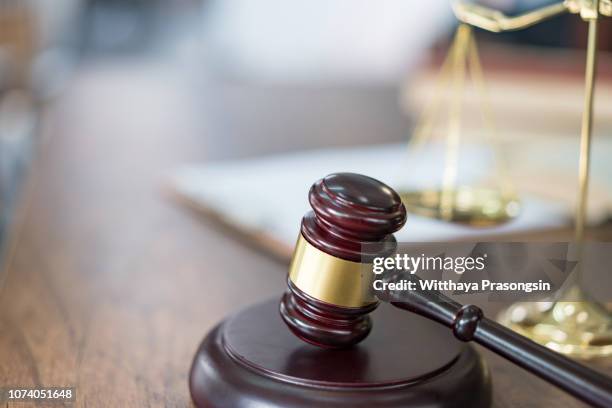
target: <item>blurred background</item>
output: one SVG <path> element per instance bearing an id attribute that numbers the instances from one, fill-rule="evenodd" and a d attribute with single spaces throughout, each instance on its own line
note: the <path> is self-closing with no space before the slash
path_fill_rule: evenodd
<path id="1" fill-rule="evenodd" d="M 0 243 L 5 235 L 26 175 L 42 145 L 53 145 L 55 136 L 72 123 L 80 123 L 76 138 L 88 139 L 88 131 L 108 132 L 108 140 L 127 145 L 139 144 L 143 157 L 150 153 L 156 139 L 148 137 L 163 121 L 165 128 L 177 130 L 172 143 L 183 144 L 185 135 L 197 140 L 197 160 L 215 161 L 326 147 L 353 146 L 407 141 L 457 25 L 448 1 L 284 0 L 0 0 Z M 557 137 L 560 133 L 579 129 L 586 25 L 571 14 L 519 32 L 498 35 L 476 32 L 501 128 L 512 127 L 520 137 Z M 608 54 L 612 49 L 612 19 L 602 20 L 600 36 L 600 78 L 607 79 L 612 72 Z M 485 4 L 513 15 L 554 1 L 541 0 L 481 0 Z M 597 120 L 610 130 L 609 103 Z M 549 98 L 551 90 L 569 92 L 570 97 Z M 553 84 L 538 91 L 541 78 L 551 79 Z M 610 97 L 608 87 L 597 97 Z M 115 157 L 104 157 L 112 168 Z M 94 156 L 83 158 L 83 167 Z"/>

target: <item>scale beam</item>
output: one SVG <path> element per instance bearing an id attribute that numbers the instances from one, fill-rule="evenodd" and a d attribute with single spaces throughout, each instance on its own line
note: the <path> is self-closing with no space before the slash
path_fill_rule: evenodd
<path id="1" fill-rule="evenodd" d="M 501 32 L 518 30 L 530 27 L 548 19 L 567 13 L 578 14 L 585 20 L 597 19 L 598 15 L 612 16 L 612 0 L 599 0 L 599 4 L 594 0 L 565 0 L 565 1 L 557 3 L 534 10 L 517 16 L 508 16 L 497 10 L 462 1 L 457 1 L 453 3 L 453 10 L 458 20 L 469 25 L 493 32 Z"/>

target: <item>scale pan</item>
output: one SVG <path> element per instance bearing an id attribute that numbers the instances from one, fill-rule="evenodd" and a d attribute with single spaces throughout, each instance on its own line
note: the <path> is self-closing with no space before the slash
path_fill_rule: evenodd
<path id="1" fill-rule="evenodd" d="M 507 222 L 516 217 L 520 211 L 520 205 L 517 197 L 505 195 L 497 189 L 460 186 L 451 191 L 452 199 L 452 211 L 442 212 L 441 198 L 442 194 L 441 190 L 425 190 L 404 192 L 400 194 L 403 202 L 409 212 L 432 218 L 480 227 L 490 227 Z"/>

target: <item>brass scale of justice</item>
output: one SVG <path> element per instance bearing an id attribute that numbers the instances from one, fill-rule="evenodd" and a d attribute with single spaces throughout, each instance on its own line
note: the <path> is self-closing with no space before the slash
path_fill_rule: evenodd
<path id="1" fill-rule="evenodd" d="M 495 142 L 493 116 L 488 105 L 483 73 L 472 29 L 476 27 L 492 32 L 520 30 L 565 13 L 578 14 L 588 25 L 588 41 L 586 57 L 584 104 L 580 140 L 578 200 L 575 217 L 575 238 L 578 261 L 583 254 L 584 232 L 586 220 L 597 52 L 597 32 L 599 19 L 603 16 L 612 17 L 612 0 L 567 0 L 510 18 L 499 11 L 459 1 L 453 4 L 453 10 L 460 23 L 449 52 L 441 68 L 436 91 L 416 127 L 409 146 L 414 151 L 423 146 L 433 132 L 433 125 L 440 108 L 440 90 L 451 82 L 451 98 L 448 114 L 448 132 L 446 136 L 444 173 L 440 190 L 405 191 L 400 194 L 408 210 L 416 214 L 476 226 L 493 226 L 506 222 L 518 215 L 520 204 L 507 172 L 499 146 Z M 526 302 L 515 303 L 499 315 L 500 322 L 535 341 L 561 353 L 578 358 L 586 359 L 612 355 L 612 316 L 604 306 L 590 298 L 580 286 L 579 264 L 557 296 L 558 301 Z M 468 71 L 479 95 L 483 124 L 487 128 L 497 161 L 498 187 L 492 188 L 457 184 L 457 179 L 461 126 L 461 99 Z"/>

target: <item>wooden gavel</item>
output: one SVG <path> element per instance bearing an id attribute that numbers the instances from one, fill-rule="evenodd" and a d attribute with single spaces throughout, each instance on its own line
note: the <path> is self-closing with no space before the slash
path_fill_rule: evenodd
<path id="1" fill-rule="evenodd" d="M 406 211 L 398 194 L 386 185 L 372 178 L 352 173 L 336 173 L 317 181 L 310 190 L 309 199 L 313 211 L 306 214 L 302 221 L 300 234 L 288 275 L 288 290 L 280 301 L 280 313 L 285 323 L 294 334 L 308 343 L 327 348 L 344 348 L 357 344 L 368 335 L 372 327 L 369 315 L 379 304 L 371 288 L 372 276 L 364 272 L 362 261 L 379 254 L 377 248 L 395 247 L 396 242 L 393 234 L 405 224 Z M 465 342 L 474 341 L 584 401 L 598 407 L 612 407 L 612 379 L 536 343 L 485 317 L 481 309 L 473 305 L 461 305 L 437 291 L 406 291 L 401 298 L 390 296 L 390 303 L 401 309 L 416 313 L 451 328 L 456 338 Z"/>

